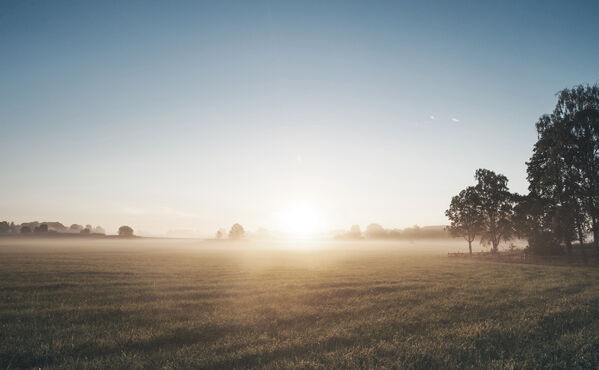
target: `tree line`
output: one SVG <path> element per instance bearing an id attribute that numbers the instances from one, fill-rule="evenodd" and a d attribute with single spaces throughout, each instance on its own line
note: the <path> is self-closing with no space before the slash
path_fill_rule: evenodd
<path id="1" fill-rule="evenodd" d="M 349 231 L 338 233 L 335 237 L 336 239 L 347 240 L 356 240 L 369 239 L 373 240 L 396 239 L 408 240 L 427 239 L 440 239 L 450 237 L 443 226 L 423 226 L 423 227 L 416 225 L 403 229 L 387 229 L 376 223 L 370 223 L 363 232 L 359 225 L 352 225 Z"/>
<path id="2" fill-rule="evenodd" d="M 546 255 L 567 253 L 571 254 L 574 240 L 583 246 L 588 234 L 592 235 L 592 240 L 595 251 L 599 256 L 599 86 L 580 85 L 573 88 L 560 91 L 557 95 L 557 104 L 552 113 L 542 115 L 536 123 L 537 141 L 533 148 L 533 154 L 527 164 L 528 194 L 522 195 L 508 191 L 508 178 L 487 169 L 477 169 L 475 175 L 476 185 L 467 187 L 454 196 L 445 214 L 451 222 L 447 229 L 452 235 L 462 237 L 468 242 L 471 255 L 473 241 L 478 237 L 483 245 L 489 245 L 493 253 L 497 252 L 499 243 L 515 237 L 528 239 L 528 251 L 534 254 Z"/>
<path id="3" fill-rule="evenodd" d="M 73 234 L 102 236 L 106 235 L 105 229 L 100 226 L 93 226 L 89 224 L 85 225 L 73 224 L 68 227 L 59 222 L 41 222 L 35 221 L 16 224 L 14 222 L 2 221 L 0 223 L 0 235 L 26 235 L 30 234 L 51 235 L 68 235 Z M 124 225 L 118 228 L 118 236 L 125 237 L 129 237 L 134 236 L 134 231 L 130 226 Z"/>

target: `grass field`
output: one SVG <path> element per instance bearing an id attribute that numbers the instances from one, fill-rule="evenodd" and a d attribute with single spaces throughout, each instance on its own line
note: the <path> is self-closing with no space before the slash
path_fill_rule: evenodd
<path id="1" fill-rule="evenodd" d="M 248 367 L 289 368 L 598 368 L 599 364 L 599 270 L 595 267 L 566 267 L 496 263 L 444 258 L 449 246 L 418 244 L 408 246 L 361 244 L 310 245 L 306 250 L 294 244 L 258 246 L 247 243 L 212 243 L 189 241 L 94 241 L 84 245 L 77 241 L 17 241 L 8 239 L 0 241 L 0 368 L 244 368 Z"/>

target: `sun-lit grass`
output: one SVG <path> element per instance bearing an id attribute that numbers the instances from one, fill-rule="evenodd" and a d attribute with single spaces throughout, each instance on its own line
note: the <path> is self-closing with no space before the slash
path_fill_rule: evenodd
<path id="1" fill-rule="evenodd" d="M 443 257 L 444 249 L 415 244 L 419 254 L 393 245 L 354 244 L 348 250 L 337 247 L 298 252 L 291 249 L 258 248 L 248 243 L 216 243 L 163 241 L 103 242 L 92 245 L 62 245 L 60 241 L 38 246 L 26 243 L 14 247 L 8 240 L 0 243 L 0 368 L 122 368 L 126 367 L 173 368 L 317 367 L 322 368 L 390 367 L 409 368 L 498 368 L 599 367 L 599 270 L 592 267 L 565 267 L 477 262 Z"/>

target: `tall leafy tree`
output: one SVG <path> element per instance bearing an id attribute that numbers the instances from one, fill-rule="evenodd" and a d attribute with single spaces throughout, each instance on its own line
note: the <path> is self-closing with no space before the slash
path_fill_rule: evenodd
<path id="1" fill-rule="evenodd" d="M 538 135 L 538 139 L 533 149 L 533 154 L 527 165 L 527 171 L 529 183 L 529 201 L 542 206 L 536 213 L 538 217 L 539 227 L 545 231 L 552 233 L 554 239 L 567 245 L 571 253 L 571 241 L 576 238 L 576 222 L 580 218 L 575 214 L 580 211 L 577 200 L 578 186 L 578 176 L 572 167 L 570 158 L 573 139 L 566 124 L 555 116 L 543 115 L 536 124 Z"/>
<path id="2" fill-rule="evenodd" d="M 532 159 L 527 163 L 530 195 L 545 205 L 543 212 L 550 231 L 556 239 L 563 243 L 571 250 L 571 241 L 577 238 L 583 243 L 585 230 L 590 222 L 595 248 L 599 253 L 599 86 L 579 86 L 569 89 L 564 89 L 558 95 L 558 101 L 552 114 L 542 116 L 537 123 L 538 140 L 534 147 Z"/>
<path id="3" fill-rule="evenodd" d="M 450 224 L 447 228 L 451 235 L 458 237 L 462 237 L 468 242 L 469 250 L 469 254 L 472 255 L 472 243 L 481 231 L 482 221 L 479 204 L 480 204 L 478 194 L 475 187 L 470 186 L 463 190 L 457 195 L 452 198 L 450 205 L 444 214 L 448 217 Z"/>
<path id="4" fill-rule="evenodd" d="M 580 85 L 571 89 L 564 89 L 558 95 L 558 101 L 552 116 L 554 121 L 562 126 L 565 126 L 569 134 L 570 142 L 565 146 L 564 155 L 572 169 L 572 173 L 577 184 L 577 194 L 580 198 L 580 203 L 590 219 L 593 233 L 593 241 L 595 248 L 599 254 L 599 86 L 586 86 Z"/>
<path id="5" fill-rule="evenodd" d="M 475 173 L 475 178 L 477 181 L 475 188 L 477 194 L 480 213 L 481 231 L 481 242 L 485 244 L 490 244 L 492 253 L 497 253 L 499 243 L 503 240 L 509 240 L 513 234 L 512 220 L 513 212 L 514 197 L 509 191 L 507 186 L 508 180 L 506 176 L 499 174 L 487 169 L 478 169 Z"/>

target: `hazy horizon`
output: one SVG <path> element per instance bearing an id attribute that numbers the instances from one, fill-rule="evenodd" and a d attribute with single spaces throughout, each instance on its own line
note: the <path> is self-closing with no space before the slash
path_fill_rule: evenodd
<path id="1" fill-rule="evenodd" d="M 110 232 L 125 224 L 156 235 L 185 228 L 208 236 L 237 222 L 249 229 L 292 230 L 296 227 L 320 232 L 376 222 L 388 228 L 447 224 L 444 211 L 457 191 L 474 183 L 473 170 L 483 167 L 507 175 L 511 192 L 527 193 L 526 165 L 537 137 L 534 124 L 540 115 L 553 111 L 558 90 L 582 83 L 598 83 L 596 38 L 599 33 L 596 2 L 549 2 L 542 4 L 417 3 L 271 2 L 130 2 L 120 3 L 4 1 L 0 6 L 0 123 L 1 219 L 18 222 L 41 221 L 100 225 Z"/>

